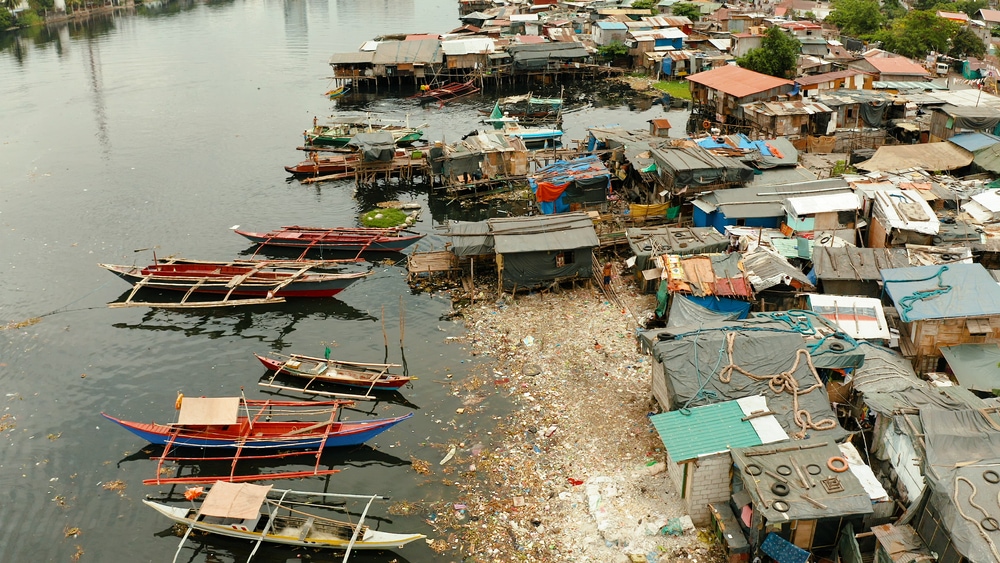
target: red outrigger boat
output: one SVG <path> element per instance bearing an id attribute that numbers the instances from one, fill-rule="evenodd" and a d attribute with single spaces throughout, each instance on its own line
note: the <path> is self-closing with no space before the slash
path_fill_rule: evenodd
<path id="1" fill-rule="evenodd" d="M 267 232 L 252 232 L 232 229 L 238 234 L 262 246 L 272 246 L 333 251 L 353 252 L 359 255 L 364 252 L 399 252 L 424 237 L 424 234 L 397 228 L 364 228 L 342 227 L 327 228 L 298 226 L 286 226 Z"/>
<path id="2" fill-rule="evenodd" d="M 235 482 L 332 474 L 337 470 L 319 470 L 320 458 L 325 448 L 359 445 L 410 417 L 413 413 L 393 418 L 345 422 L 337 421 L 340 407 L 355 404 L 351 401 L 295 401 L 251 400 L 239 397 L 205 398 L 179 395 L 177 401 L 178 421 L 170 424 L 145 423 L 126 421 L 101 413 L 105 417 L 152 444 L 165 446 L 158 460 L 156 478 L 143 481 L 147 484 L 194 483 L 222 480 Z M 235 475 L 238 460 L 270 459 L 305 455 L 316 456 L 316 465 L 312 471 L 279 473 L 262 475 Z M 163 464 L 167 461 L 232 460 L 229 478 L 216 476 L 164 477 Z M 172 455 L 175 448 L 201 448 L 217 450 L 235 450 L 235 454 L 221 457 L 181 456 Z M 300 416 L 309 416 L 311 420 L 296 420 Z"/>
<path id="3" fill-rule="evenodd" d="M 104 268 L 135 285 L 125 302 L 111 304 L 112 307 L 142 306 L 175 307 L 183 308 L 283 302 L 285 297 L 332 297 L 359 279 L 367 276 L 369 272 L 339 273 L 319 273 L 311 270 L 328 265 L 330 261 L 270 261 L 266 260 L 221 262 L 174 259 L 162 259 L 144 267 L 129 265 L 98 264 Z M 186 292 L 179 303 L 159 303 L 133 302 L 132 299 L 140 288 L 147 288 Z M 221 294 L 225 296 L 221 301 L 199 302 L 188 302 L 189 297 L 195 293 Z M 248 298 L 231 299 L 232 296 L 243 296 Z"/>
<path id="4" fill-rule="evenodd" d="M 319 358 L 295 354 L 287 355 L 272 353 L 265 356 L 255 354 L 258 360 L 269 370 L 273 371 L 275 376 L 284 373 L 295 377 L 309 380 L 301 391 L 308 391 L 308 386 L 315 382 L 378 390 L 398 390 L 414 378 L 389 373 L 389 368 L 400 367 L 399 364 L 362 363 Z M 273 385 L 274 376 L 267 384 L 261 383 L 265 386 Z"/>
<path id="5" fill-rule="evenodd" d="M 476 86 L 474 80 L 470 80 L 464 83 L 451 82 L 437 88 L 431 88 L 410 97 L 416 99 L 422 104 L 437 102 L 443 104 L 449 101 L 479 93 L 480 87 Z"/>

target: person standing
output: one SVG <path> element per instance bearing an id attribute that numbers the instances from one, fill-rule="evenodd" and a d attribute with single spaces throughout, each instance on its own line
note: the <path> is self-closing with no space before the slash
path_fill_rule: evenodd
<path id="1" fill-rule="evenodd" d="M 612 266 L 610 262 L 606 262 L 603 268 L 603 284 L 606 289 L 610 288 L 610 284 L 612 273 Z"/>

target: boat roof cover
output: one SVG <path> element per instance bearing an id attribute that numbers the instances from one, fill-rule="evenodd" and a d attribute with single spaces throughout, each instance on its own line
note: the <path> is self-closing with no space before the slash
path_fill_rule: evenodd
<path id="1" fill-rule="evenodd" d="M 237 423 L 240 404 L 240 397 L 213 398 L 195 397 L 184 397 L 181 404 L 177 425 L 228 425 Z"/>
<path id="2" fill-rule="evenodd" d="M 214 516 L 223 518 L 252 519 L 258 517 L 260 507 L 264 502 L 273 485 L 264 486 L 246 483 L 231 483 L 218 480 L 211 488 L 202 503 L 200 511 L 202 515 Z"/>

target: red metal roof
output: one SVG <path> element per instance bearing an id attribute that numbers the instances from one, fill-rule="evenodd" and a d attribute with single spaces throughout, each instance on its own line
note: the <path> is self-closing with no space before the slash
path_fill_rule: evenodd
<path id="1" fill-rule="evenodd" d="M 697 83 L 712 89 L 740 98 L 786 85 L 791 86 L 792 81 L 779 78 L 759 73 L 736 66 L 728 65 L 714 69 L 688 76 L 688 81 Z"/>
<path id="2" fill-rule="evenodd" d="M 658 128 L 666 128 L 668 129 L 672 127 L 667 119 L 659 118 L 651 119 L 652 124 Z"/>
<path id="3" fill-rule="evenodd" d="M 899 75 L 903 75 L 907 74 L 924 76 L 930 73 L 920 65 L 904 57 L 882 57 L 870 56 L 865 59 L 882 74 Z"/>
<path id="4" fill-rule="evenodd" d="M 412 34 L 405 37 L 405 41 L 425 40 L 430 39 L 440 39 L 440 35 L 434 34 Z"/>

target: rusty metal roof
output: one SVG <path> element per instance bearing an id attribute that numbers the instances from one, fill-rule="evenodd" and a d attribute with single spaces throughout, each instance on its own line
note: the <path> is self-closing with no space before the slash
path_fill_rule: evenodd
<path id="1" fill-rule="evenodd" d="M 688 76 L 688 81 L 696 83 L 739 98 L 785 86 L 790 90 L 794 82 L 759 73 L 736 66 L 727 65 L 722 67 Z"/>

